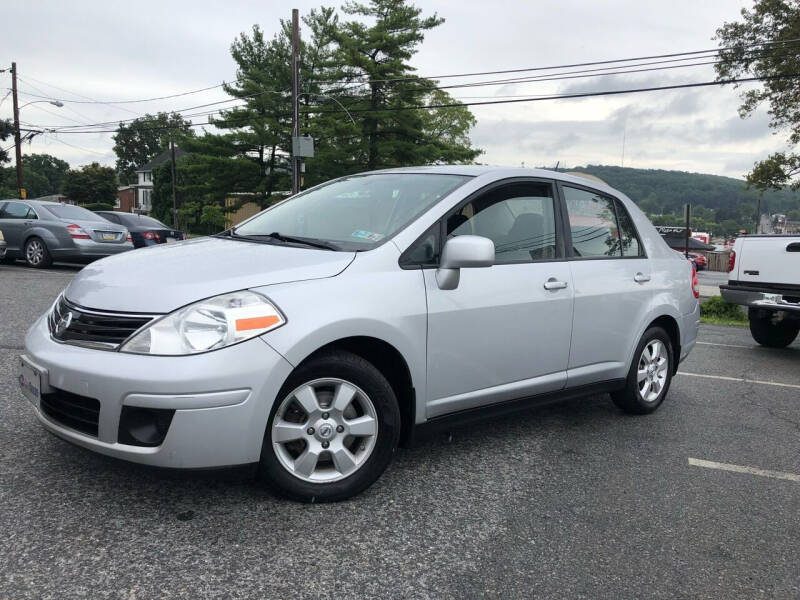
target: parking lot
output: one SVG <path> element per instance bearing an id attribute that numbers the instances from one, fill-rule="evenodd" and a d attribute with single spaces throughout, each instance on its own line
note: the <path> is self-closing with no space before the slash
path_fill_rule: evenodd
<path id="1" fill-rule="evenodd" d="M 745 328 L 702 326 L 699 344 L 682 367 L 661 410 L 648 417 L 622 415 L 605 395 L 577 400 L 451 431 L 410 450 L 401 450 L 387 473 L 359 498 L 334 505 L 302 505 L 273 497 L 261 484 L 231 475 L 177 476 L 154 472 L 104 458 L 72 446 L 44 432 L 16 387 L 15 368 L 26 329 L 49 305 L 78 269 L 64 266 L 43 272 L 2 264 L 0 276 L 0 598 L 328 598 L 797 598 L 800 592 L 800 341 L 781 351 L 758 347 Z"/>

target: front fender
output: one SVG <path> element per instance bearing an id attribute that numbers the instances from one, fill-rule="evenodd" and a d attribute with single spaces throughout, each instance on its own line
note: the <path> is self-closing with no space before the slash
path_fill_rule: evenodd
<path id="1" fill-rule="evenodd" d="M 357 337 L 375 338 L 393 346 L 405 360 L 417 395 L 417 420 L 423 419 L 426 394 L 426 341 L 427 313 L 424 285 L 421 270 L 396 270 L 368 273 L 346 273 L 332 278 L 269 286 L 255 290 L 269 297 L 287 317 L 287 324 L 264 335 L 262 339 L 293 365 L 297 365 L 320 348 L 344 338 Z"/>

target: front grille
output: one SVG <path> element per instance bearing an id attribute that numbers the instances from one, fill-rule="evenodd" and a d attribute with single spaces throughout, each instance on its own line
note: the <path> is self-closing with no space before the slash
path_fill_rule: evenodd
<path id="1" fill-rule="evenodd" d="M 53 392 L 41 395 L 41 409 L 50 419 L 67 427 L 96 437 L 98 433 L 100 402 L 95 399 L 52 388 Z"/>
<path id="2" fill-rule="evenodd" d="M 129 337 L 139 329 L 151 321 L 156 316 L 133 313 L 119 313 L 105 312 L 84 308 L 71 303 L 61 296 L 55 305 L 48 319 L 49 328 L 53 338 L 59 341 L 76 345 L 105 350 L 115 350 Z"/>

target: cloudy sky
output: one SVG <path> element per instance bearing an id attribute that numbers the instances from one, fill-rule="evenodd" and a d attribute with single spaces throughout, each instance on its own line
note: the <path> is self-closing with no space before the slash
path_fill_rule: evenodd
<path id="1" fill-rule="evenodd" d="M 279 18 L 289 18 L 293 6 L 304 11 L 320 4 L 310 1 L 281 2 L 264 0 L 191 1 L 30 0 L 5 4 L 1 69 L 13 60 L 18 63 L 21 105 L 39 99 L 32 94 L 65 100 L 64 108 L 40 102 L 21 109 L 21 121 L 38 126 L 60 126 L 128 119 L 147 112 L 182 109 L 227 98 L 220 89 L 169 100 L 113 105 L 75 102 L 130 100 L 174 94 L 213 85 L 235 77 L 228 47 L 237 34 L 257 23 L 269 34 L 277 30 Z M 478 123 L 471 134 L 475 145 L 485 150 L 482 163 L 512 165 L 545 165 L 622 164 L 632 167 L 674 169 L 741 177 L 756 159 L 781 146 L 782 139 L 769 133 L 765 112 L 743 121 L 737 116 L 738 94 L 729 86 L 585 99 L 578 99 L 473 107 Z M 417 6 L 446 18 L 445 24 L 430 32 L 413 63 L 423 76 L 557 65 L 708 49 L 717 45 L 711 39 L 717 26 L 734 19 L 747 0 L 600 0 L 540 0 L 489 2 L 482 0 L 417 0 Z M 713 80 L 711 66 L 696 67 L 619 76 L 460 89 L 452 94 L 467 101 L 503 97 L 620 89 Z M 113 165 L 111 134 L 49 134 L 25 146 L 24 152 L 49 152 L 75 166 L 94 161 Z M 5 96 L 11 79 L 7 72 L 0 74 L 0 100 Z M 0 104 L 0 119 L 12 115 L 9 97 Z"/>

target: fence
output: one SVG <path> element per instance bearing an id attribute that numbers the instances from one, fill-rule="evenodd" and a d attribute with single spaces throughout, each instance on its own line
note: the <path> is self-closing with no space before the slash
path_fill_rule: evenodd
<path id="1" fill-rule="evenodd" d="M 711 271 L 727 272 L 729 263 L 730 250 L 726 250 L 724 251 L 715 251 L 701 252 L 707 259 L 707 269 Z"/>

